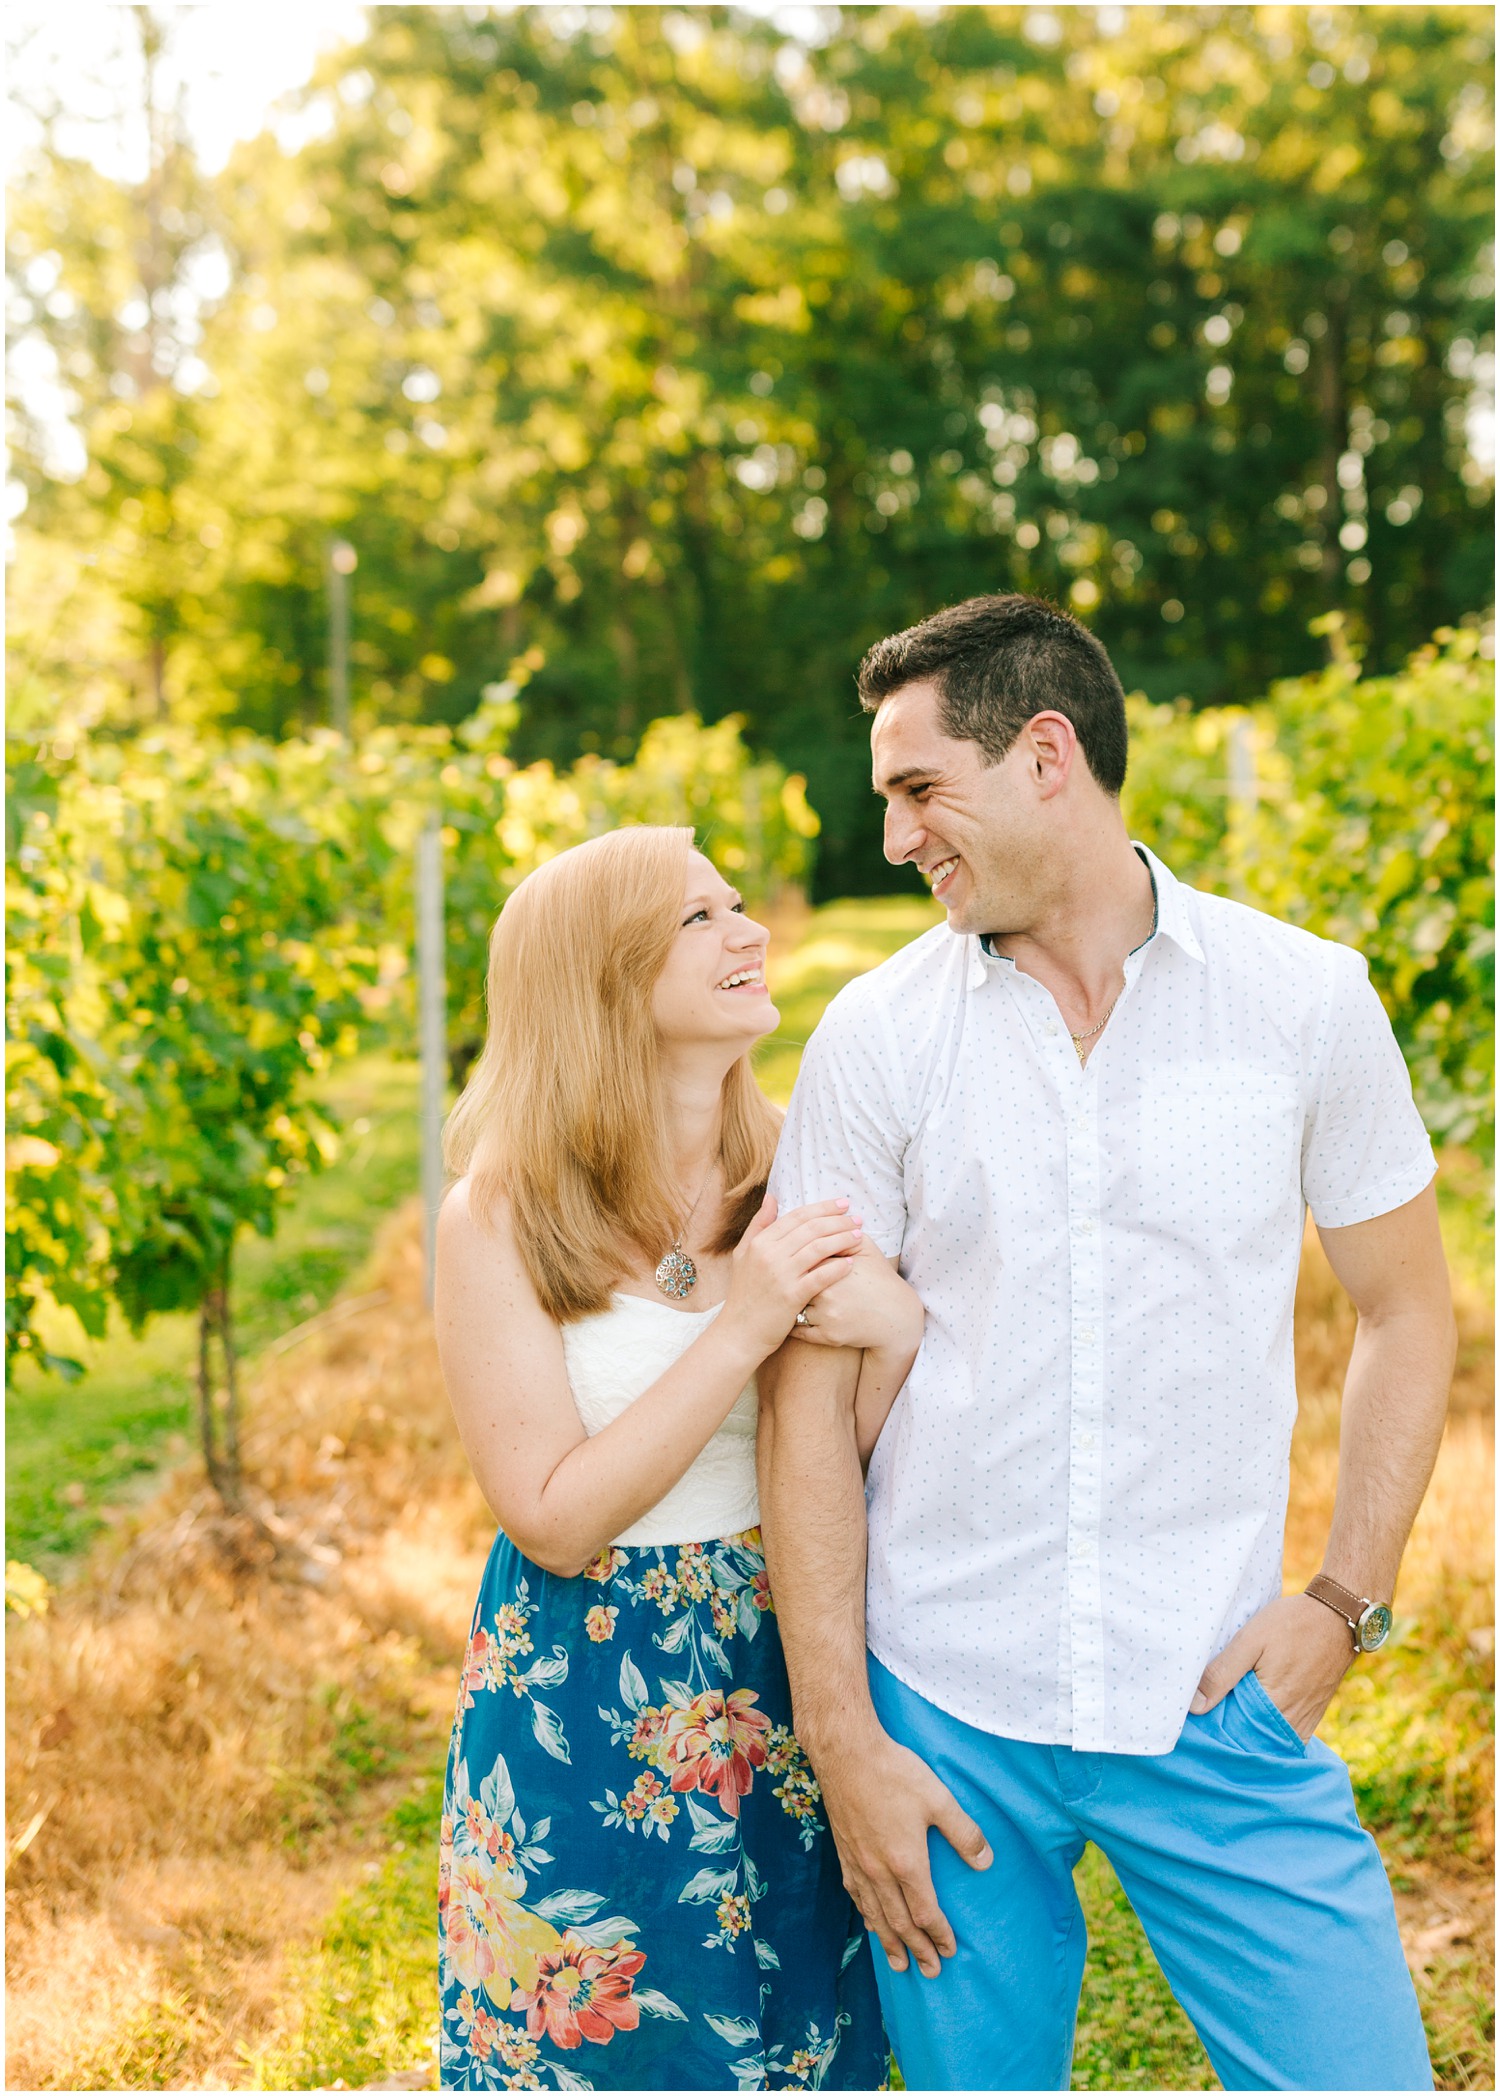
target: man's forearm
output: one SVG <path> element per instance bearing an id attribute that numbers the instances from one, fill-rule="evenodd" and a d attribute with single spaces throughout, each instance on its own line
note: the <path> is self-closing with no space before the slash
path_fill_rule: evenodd
<path id="1" fill-rule="evenodd" d="M 1344 1388 L 1337 1497 L 1323 1567 L 1334 1580 L 1374 1599 L 1390 1600 L 1409 1533 L 1431 1475 L 1442 1436 L 1453 1361 L 1452 1322 L 1443 1306 L 1427 1312 L 1412 1311 L 1359 1326 Z"/>
<path id="2" fill-rule="evenodd" d="M 870 1710 L 865 1651 L 865 1578 L 867 1537 L 862 1474 L 856 1442 L 855 1397 L 861 1358 L 859 1351 L 788 1344 L 761 1371 L 760 1499 L 770 1581 L 790 1679 L 797 1735 L 815 1761 L 825 1741 L 847 1736 L 850 1718 Z"/>
<path id="3" fill-rule="evenodd" d="M 1441 1288 L 1433 1288 L 1427 1302 L 1409 1303 L 1390 1314 L 1362 1315 L 1345 1383 L 1338 1488 L 1323 1569 L 1333 1580 L 1359 1595 L 1389 1604 L 1406 1541 L 1431 1473 L 1441 1438 L 1453 1354 L 1451 1313 Z M 1321 1602 L 1298 1594 L 1276 1599 L 1250 1619 L 1205 1669 L 1189 1708 L 1199 1714 L 1215 1706 L 1252 1666 L 1272 1701 L 1305 1740 L 1312 1735 L 1355 1654 L 1347 1633 Z"/>

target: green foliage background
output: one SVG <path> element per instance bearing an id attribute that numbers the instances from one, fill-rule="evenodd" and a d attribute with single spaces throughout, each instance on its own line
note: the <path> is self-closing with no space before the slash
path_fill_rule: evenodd
<path id="1" fill-rule="evenodd" d="M 575 10 L 386 6 L 320 69 L 294 150 L 267 132 L 208 179 L 161 107 L 149 176 L 130 185 L 44 144 L 17 174 L 8 231 L 14 326 L 53 358 L 87 462 L 63 460 L 21 388 L 18 469 L 29 492 L 12 592 L 13 709 L 25 725 L 223 722 L 277 740 L 327 719 L 326 557 L 334 533 L 355 546 L 353 692 L 360 727 L 464 720 L 518 657 L 535 656 L 513 740 L 515 760 L 631 757 L 647 723 L 672 711 L 744 716 L 751 745 L 804 775 L 825 824 L 815 881 L 822 896 L 889 886 L 866 793 L 851 673 L 864 646 L 943 603 L 993 587 L 1037 589 L 1073 603 L 1152 702 L 1239 703 L 1322 660 L 1308 623 L 1334 611 L 1379 674 L 1490 597 L 1492 473 L 1465 436 L 1492 367 L 1492 14 L 1478 7 L 871 7 L 758 17 L 719 7 Z"/>
<path id="2" fill-rule="evenodd" d="M 450 1045 L 460 1068 L 481 1045 L 488 932 L 515 881 L 555 852 L 623 822 L 686 823 L 753 902 L 805 878 L 818 825 L 798 777 L 749 755 L 732 716 L 709 728 L 682 714 L 652 723 L 628 767 L 588 754 L 566 772 L 509 757 L 524 666 L 462 727 L 381 728 L 353 746 L 326 731 L 279 744 L 166 730 L 133 738 L 15 742 L 9 773 L 7 1183 L 7 1357 L 30 1352 L 68 1373 L 69 1360 L 42 1353 L 36 1310 L 48 1294 L 101 1337 L 112 1299 L 137 1326 L 154 1311 L 193 1306 L 223 1280 L 240 1230 L 270 1234 L 287 1186 L 333 1154 L 337 1139 L 308 1082 L 335 1054 L 411 1038 L 412 860 L 419 827 L 440 812 L 445 843 Z M 1435 1138 L 1493 1153 L 1493 668 L 1476 627 L 1445 631 L 1396 675 L 1363 678 L 1348 653 L 1321 672 L 1280 682 L 1260 705 L 1205 713 L 1134 699 L 1126 816 L 1187 880 L 1226 891 L 1365 952 L 1410 1066 L 1419 1103 Z"/>
<path id="3" fill-rule="evenodd" d="M 1134 833 L 1150 843 L 1182 878 L 1238 897 L 1362 952 L 1394 1025 L 1426 1123 L 1436 1141 L 1472 1145 L 1492 1160 L 1494 1135 L 1494 672 L 1478 630 L 1446 630 L 1392 676 L 1365 676 L 1341 643 L 1333 664 L 1304 678 L 1279 680 L 1259 706 L 1198 714 L 1134 700 L 1126 812 Z M 1243 737 L 1245 780 L 1254 796 L 1232 794 L 1235 737 Z"/>
<path id="4" fill-rule="evenodd" d="M 654 723 L 630 767 L 589 756 L 561 775 L 545 759 L 519 770 L 503 749 L 514 706 L 500 699 L 463 726 L 379 730 L 355 747 L 326 731 L 279 744 L 166 730 L 133 738 L 11 742 L 7 785 L 12 848 L 7 869 L 7 1361 L 28 1352 L 67 1375 L 73 1363 L 43 1350 L 36 1314 L 45 1296 L 74 1311 L 88 1336 L 103 1337 L 112 1300 L 136 1327 L 154 1312 L 195 1306 L 225 1279 L 238 1232 L 271 1233 L 288 1186 L 334 1154 L 337 1138 L 310 1085 L 314 1074 L 362 1042 L 412 1038 L 413 846 L 428 814 L 441 812 L 445 849 L 449 1042 L 460 1065 L 480 1046 L 488 934 L 510 888 L 538 863 L 588 836 L 633 820 L 691 824 L 753 901 L 805 877 L 816 824 L 797 778 L 747 755 L 732 717 L 706 729 L 689 715 Z"/>

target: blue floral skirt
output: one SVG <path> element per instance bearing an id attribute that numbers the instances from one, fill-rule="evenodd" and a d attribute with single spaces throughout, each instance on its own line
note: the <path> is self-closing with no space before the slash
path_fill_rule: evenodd
<path id="1" fill-rule="evenodd" d="M 792 1732 L 789 1691 L 758 1529 L 708 1543 L 607 1549 L 576 1579 L 557 1577 L 530 1563 L 502 1533 L 490 1553 L 467 1650 L 448 1764 L 440 1856 L 441 2085 L 461 2089 L 877 2089 L 886 2082 L 888 2053 L 865 1928 L 845 1889 L 814 1776 Z"/>

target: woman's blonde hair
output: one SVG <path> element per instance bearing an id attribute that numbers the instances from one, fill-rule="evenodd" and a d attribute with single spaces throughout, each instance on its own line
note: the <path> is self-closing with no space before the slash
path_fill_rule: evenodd
<path id="1" fill-rule="evenodd" d="M 508 1197 L 516 1241 L 542 1305 L 560 1323 L 602 1312 L 635 1250 L 654 1264 L 684 1225 L 683 1203 L 672 1174 L 667 1107 L 651 996 L 680 925 L 693 833 L 688 828 L 639 826 L 623 829 L 568 849 L 527 875 L 506 902 L 490 936 L 486 1044 L 445 1127 L 445 1160 L 451 1172 L 470 1175 L 470 1210 L 483 1224 Z M 723 1080 L 720 1159 L 726 1187 L 722 1227 L 712 1249 L 732 1250 L 762 1199 L 778 1132 L 778 1115 L 755 1082 L 746 1052 Z"/>

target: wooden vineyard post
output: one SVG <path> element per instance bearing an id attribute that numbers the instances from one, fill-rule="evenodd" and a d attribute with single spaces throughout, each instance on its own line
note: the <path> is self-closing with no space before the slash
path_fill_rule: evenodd
<path id="1" fill-rule="evenodd" d="M 433 1303 L 436 1225 L 444 1184 L 442 1141 L 447 1072 L 442 831 L 440 814 L 433 813 L 419 835 L 417 855 L 416 931 L 421 1081 L 421 1185 L 424 1215 L 425 1281 L 428 1306 Z"/>
<path id="2" fill-rule="evenodd" d="M 1229 773 L 1227 784 L 1229 799 L 1228 852 L 1231 894 L 1242 902 L 1248 898 L 1247 872 L 1253 825 L 1259 793 L 1253 723 L 1244 713 L 1235 713 L 1229 724 Z"/>
<path id="3" fill-rule="evenodd" d="M 756 901 L 768 905 L 774 900 L 764 866 L 764 832 L 761 789 L 757 768 L 753 760 L 747 765 L 743 798 L 745 865 L 742 879 L 755 893 Z"/>
<path id="4" fill-rule="evenodd" d="M 350 578 L 358 563 L 354 547 L 342 539 L 334 539 L 330 545 L 328 559 L 329 657 L 329 714 L 331 727 L 347 742 L 350 734 L 350 712 L 348 670 L 350 614 L 349 610 Z"/>

